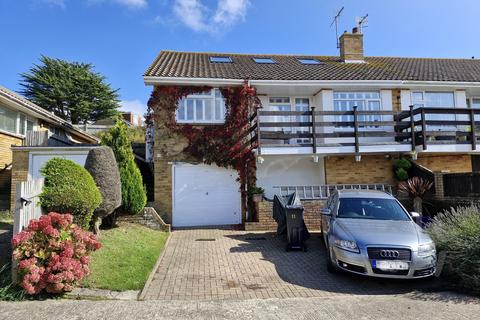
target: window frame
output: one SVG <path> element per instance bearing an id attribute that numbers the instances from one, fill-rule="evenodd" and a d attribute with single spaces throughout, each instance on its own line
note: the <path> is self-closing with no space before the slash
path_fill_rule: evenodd
<path id="1" fill-rule="evenodd" d="M 204 93 L 197 93 L 191 94 L 183 98 L 178 101 L 177 106 L 175 113 L 175 117 L 176 123 L 183 124 L 199 124 L 203 125 L 216 124 L 225 124 L 226 109 L 225 98 L 220 93 L 220 97 L 217 97 L 216 94 L 218 88 L 212 88 L 208 95 Z M 205 119 L 205 100 L 210 100 L 212 109 L 212 119 L 208 120 Z M 193 99 L 193 119 L 187 119 L 187 102 L 189 99 Z M 200 120 L 197 119 L 197 101 L 202 100 L 202 119 Z M 216 119 L 216 102 L 221 100 L 220 109 L 221 114 L 220 119 Z M 184 113 L 184 119 L 179 119 L 179 113 L 181 109 L 181 105 L 179 105 L 183 103 Z"/>
<path id="2" fill-rule="evenodd" d="M 231 57 L 227 56 L 209 56 L 209 62 L 212 63 L 233 63 L 233 61 Z M 223 61 L 213 61 L 216 59 L 226 59 Z"/>
<path id="3" fill-rule="evenodd" d="M 0 132 L 1 132 L 12 135 L 23 137 L 25 137 L 28 130 L 28 122 L 32 122 L 32 131 L 36 129 L 37 123 L 36 119 L 31 117 L 24 113 L 19 111 L 14 110 L 2 104 L 0 108 L 9 110 L 10 111 L 15 113 L 16 114 L 15 119 L 15 132 L 13 132 L 4 128 L 0 127 Z M 21 121 L 22 116 L 24 117 L 23 122 L 23 127 L 21 125 Z M 23 132 L 21 132 L 21 128 L 23 128 Z"/>
<path id="4" fill-rule="evenodd" d="M 252 57 L 252 59 L 255 63 L 260 64 L 276 64 L 277 62 L 276 60 L 271 57 Z M 258 61 L 260 60 L 265 60 L 263 61 Z M 266 61 L 269 60 L 271 61 Z"/>
<path id="5" fill-rule="evenodd" d="M 421 105 L 426 108 L 456 108 L 457 106 L 455 96 L 455 91 L 439 91 L 419 90 L 412 90 L 411 93 L 411 103 L 414 107 L 417 106 Z M 430 107 L 426 105 L 427 100 L 426 98 L 426 94 L 429 93 L 448 93 L 452 94 L 453 100 L 453 106 L 440 106 Z M 417 93 L 422 93 L 423 99 L 421 100 L 415 100 L 414 98 L 414 94 Z"/>
<path id="6" fill-rule="evenodd" d="M 281 107 L 289 106 L 289 110 L 285 111 L 301 111 L 296 108 L 301 104 L 297 104 L 297 100 L 308 100 L 308 111 L 312 110 L 312 96 L 302 96 L 280 95 L 270 95 L 267 97 L 268 101 L 268 111 L 280 111 L 273 108 L 274 107 L 283 106 Z M 267 121 L 278 122 L 302 122 L 305 118 L 311 116 L 296 116 L 267 116 L 269 120 Z M 311 128 L 303 127 L 298 127 L 290 126 L 286 127 L 272 128 L 271 131 L 282 131 L 286 133 L 311 133 Z M 307 138 L 292 138 L 291 141 L 295 144 L 307 144 L 311 143 L 311 139 Z M 271 99 L 285 99 L 287 98 L 290 100 L 287 102 L 271 102 Z"/>
<path id="7" fill-rule="evenodd" d="M 305 65 L 319 65 L 323 63 L 319 60 L 314 58 L 297 58 L 297 60 L 300 64 Z M 310 62 L 304 62 L 306 61 L 312 61 Z"/>
<path id="8" fill-rule="evenodd" d="M 333 111 L 350 111 L 348 110 L 337 110 L 335 106 L 335 101 L 364 101 L 364 105 L 368 106 L 370 102 L 379 102 L 379 107 L 378 111 L 383 111 L 383 104 L 382 99 L 381 90 L 375 90 L 353 91 L 343 90 L 339 91 L 333 90 Z M 342 93 L 351 94 L 355 94 L 359 93 L 363 94 L 370 93 L 377 93 L 379 98 L 365 98 L 361 99 L 343 98 L 335 98 L 335 93 L 339 94 Z M 381 126 L 360 126 L 359 129 L 361 132 L 366 130 L 371 131 L 375 130 L 382 131 L 385 129 Z M 349 122 L 353 121 L 353 116 L 341 116 L 336 115 L 334 122 Z M 353 127 L 335 126 L 335 131 L 350 131 L 354 129 Z M 359 107 L 358 111 L 375 111 L 368 109 L 360 109 Z M 378 115 L 378 121 L 381 122 L 382 120 L 382 115 Z M 348 120 L 346 120 L 342 117 L 347 117 Z M 370 119 L 366 121 L 376 121 Z M 362 119 L 358 121 L 363 121 Z M 351 121 L 350 117 L 352 117 Z"/>

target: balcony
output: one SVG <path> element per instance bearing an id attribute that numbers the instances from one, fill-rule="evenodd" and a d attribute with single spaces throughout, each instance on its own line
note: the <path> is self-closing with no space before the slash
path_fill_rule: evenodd
<path id="1" fill-rule="evenodd" d="M 409 110 L 397 112 L 393 111 L 361 111 L 354 107 L 352 111 L 316 111 L 314 107 L 309 111 L 267 111 L 260 109 L 250 119 L 252 127 L 251 132 L 251 142 L 256 148 L 258 154 L 359 154 L 394 152 L 473 152 L 477 150 L 478 136 L 480 132 L 480 109 L 450 108 L 415 108 L 411 106 Z"/>

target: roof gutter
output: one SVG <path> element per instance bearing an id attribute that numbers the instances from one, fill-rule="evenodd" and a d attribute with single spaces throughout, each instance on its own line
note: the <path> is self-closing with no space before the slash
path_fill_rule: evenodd
<path id="1" fill-rule="evenodd" d="M 434 87 L 453 87 L 457 88 L 474 87 L 480 87 L 480 82 L 466 82 L 444 81 L 422 81 L 400 80 L 248 80 L 252 86 L 267 85 L 275 86 L 304 87 L 308 86 L 329 88 L 340 87 L 380 87 L 391 88 Z M 226 85 L 240 85 L 245 81 L 240 79 L 201 78 L 175 77 L 159 77 L 145 76 L 144 81 L 145 85 L 207 85 L 211 86 Z"/>

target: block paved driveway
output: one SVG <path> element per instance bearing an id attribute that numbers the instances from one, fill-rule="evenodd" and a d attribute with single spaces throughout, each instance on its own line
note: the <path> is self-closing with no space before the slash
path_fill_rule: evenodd
<path id="1" fill-rule="evenodd" d="M 307 243 L 309 252 L 285 252 L 285 237 L 269 233 L 249 233 L 241 231 L 210 229 L 174 231 L 153 279 L 145 292 L 144 300 L 210 300 L 305 297 L 331 297 L 341 295 L 360 295 L 401 294 L 432 286 L 432 280 L 397 281 L 382 279 L 375 279 L 346 274 L 332 275 L 327 272 L 325 262 L 326 256 L 320 234 L 313 233 Z"/>

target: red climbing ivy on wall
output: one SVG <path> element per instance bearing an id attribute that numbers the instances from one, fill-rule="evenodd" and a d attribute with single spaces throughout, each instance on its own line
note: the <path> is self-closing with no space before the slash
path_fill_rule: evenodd
<path id="1" fill-rule="evenodd" d="M 187 138 L 189 144 L 184 151 L 199 161 L 209 164 L 215 164 L 221 167 L 230 167 L 237 170 L 241 187 L 242 195 L 245 196 L 246 186 L 255 184 L 255 158 L 252 150 L 257 146 L 247 141 L 248 134 L 251 128 L 249 118 L 261 105 L 254 88 L 250 87 L 246 80 L 242 86 L 235 87 L 219 88 L 225 100 L 226 108 L 225 123 L 220 125 L 209 125 L 205 126 L 175 123 L 175 112 L 178 106 L 178 101 L 190 94 L 210 91 L 212 87 L 184 86 L 156 86 L 148 103 L 149 113 L 155 122 L 160 123 L 170 130 Z M 168 117 L 160 119 L 156 116 L 165 110 Z"/>

